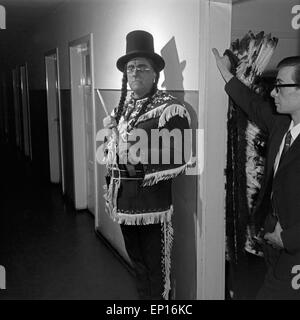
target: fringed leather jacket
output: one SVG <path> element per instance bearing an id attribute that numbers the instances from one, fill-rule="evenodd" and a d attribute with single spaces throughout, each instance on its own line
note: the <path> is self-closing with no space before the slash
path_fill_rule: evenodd
<path id="1" fill-rule="evenodd" d="M 170 221 L 173 212 L 171 188 L 172 179 L 180 174 L 184 173 L 190 162 L 191 152 L 183 152 L 187 143 L 186 134 L 190 126 L 190 116 L 184 105 L 175 98 L 165 92 L 157 90 L 146 107 L 144 112 L 139 114 L 144 103 L 148 98 L 137 100 L 131 95 L 125 103 L 125 112 L 120 118 L 117 128 L 113 129 L 112 134 L 108 137 L 105 147 L 105 160 L 108 170 L 108 176 L 105 196 L 106 202 L 106 210 L 113 220 L 121 224 L 139 225 L 160 223 Z M 124 153 L 120 150 L 122 145 L 127 145 L 138 154 L 138 160 L 133 161 L 126 150 L 127 161 L 122 161 Z M 116 116 L 114 110 L 111 116 Z M 185 159 L 187 153 L 189 159 Z M 159 139 L 160 134 L 163 138 Z"/>

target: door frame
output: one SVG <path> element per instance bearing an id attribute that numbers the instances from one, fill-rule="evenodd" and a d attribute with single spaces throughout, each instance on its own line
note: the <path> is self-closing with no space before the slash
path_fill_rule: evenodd
<path id="1" fill-rule="evenodd" d="M 59 149 L 60 155 L 60 163 L 61 181 L 62 193 L 65 194 L 65 183 L 64 162 L 64 157 L 63 153 L 64 147 L 63 141 L 62 124 L 62 112 L 61 101 L 60 82 L 60 78 L 59 57 L 59 52 L 57 47 L 53 49 L 48 51 L 44 54 L 44 58 L 46 77 L 46 89 L 48 93 L 48 74 L 46 64 L 46 59 L 50 57 L 51 56 L 55 56 L 56 58 L 56 73 L 57 77 L 56 82 L 56 87 L 57 99 L 58 107 L 59 127 L 59 133 L 60 151 Z"/>
<path id="2" fill-rule="evenodd" d="M 29 90 L 28 75 L 28 71 L 27 62 L 26 62 L 20 66 L 20 81 L 21 99 L 20 103 L 22 107 L 23 113 L 23 120 L 24 126 L 23 124 L 24 140 L 24 152 L 25 156 L 28 156 L 32 161 L 32 150 L 31 129 L 31 119 L 29 99 Z M 25 94 L 25 98 L 26 106 L 23 106 L 23 100 L 24 96 Z M 23 82 L 22 73 L 22 69 L 24 73 L 24 84 Z"/>
<path id="3" fill-rule="evenodd" d="M 20 80 L 19 77 L 19 71 L 17 65 L 12 71 L 13 94 L 14 111 L 15 121 L 16 146 L 21 150 L 22 150 L 22 127 L 21 122 L 22 120 L 20 106 L 20 96 L 19 87 L 17 82 Z"/>
<path id="4" fill-rule="evenodd" d="M 98 175 L 96 157 L 96 129 L 95 96 L 95 90 L 94 85 L 95 81 L 94 74 L 94 52 L 93 33 L 89 33 L 89 34 L 69 42 L 69 60 L 70 80 L 72 115 L 72 130 L 73 134 L 72 138 L 73 144 L 74 181 L 75 207 L 77 209 L 83 209 L 87 208 L 87 185 L 83 186 L 82 179 L 86 182 L 86 170 L 87 166 L 85 152 L 86 152 L 85 143 L 85 121 L 84 114 L 76 112 L 76 102 L 73 98 L 73 94 L 74 86 L 72 76 L 72 50 L 80 50 L 80 47 L 89 44 L 90 51 L 91 75 L 92 108 L 92 131 L 94 154 L 94 190 L 95 212 L 94 212 L 96 223 L 98 218 L 98 201 L 97 196 L 98 192 L 97 175 Z M 84 124 L 83 127 L 84 131 L 78 129 L 78 121 Z M 80 172 L 80 162 L 84 162 L 84 172 Z M 83 198 L 78 199 L 80 192 L 85 194 Z M 84 148 L 84 156 L 82 151 Z"/>
<path id="5" fill-rule="evenodd" d="M 198 183 L 199 196 L 197 202 L 198 214 L 197 221 L 197 299 L 204 300 L 225 300 L 225 179 L 224 170 L 226 165 L 227 113 L 228 98 L 224 89 L 225 84 L 216 66 L 215 59 L 211 51 L 212 47 L 218 48 L 221 53 L 230 46 L 231 38 L 231 13 L 232 7 L 231 0 L 202 0 L 199 6 L 200 11 L 199 18 L 199 123 L 199 128 L 203 128 L 204 132 L 203 138 L 199 143 L 198 150 L 204 150 L 204 158 L 198 154 L 200 172 Z M 200 164 L 201 158 L 205 161 Z"/>
<path id="6" fill-rule="evenodd" d="M 28 118 L 29 124 L 28 122 L 29 130 L 29 148 L 30 156 L 31 162 L 33 158 L 32 155 L 32 140 L 31 123 L 31 118 L 30 105 L 29 88 L 29 81 L 28 70 L 28 66 L 27 62 L 25 62 L 26 80 L 27 99 L 28 113 Z"/>

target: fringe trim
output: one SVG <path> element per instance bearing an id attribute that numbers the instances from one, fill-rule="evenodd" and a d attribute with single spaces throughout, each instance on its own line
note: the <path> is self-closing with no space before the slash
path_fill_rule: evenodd
<path id="1" fill-rule="evenodd" d="M 114 220 L 116 219 L 117 215 L 117 201 L 118 191 L 120 187 L 121 183 L 121 179 L 111 178 L 110 184 L 108 188 L 104 184 L 104 190 L 106 191 L 104 195 L 105 203 L 105 210 L 108 215 Z"/>
<path id="2" fill-rule="evenodd" d="M 166 103 L 162 105 L 157 107 L 142 115 L 141 115 L 136 123 L 136 125 L 141 122 L 143 122 L 150 119 L 160 117 L 163 112 L 165 107 L 166 107 L 167 103 Z"/>
<path id="3" fill-rule="evenodd" d="M 258 192 L 261 186 L 261 182 L 262 176 L 264 172 L 264 159 L 261 157 L 259 155 L 256 148 L 255 143 L 258 138 L 260 134 L 260 129 L 256 126 L 248 122 L 245 134 L 247 143 L 246 150 L 246 163 L 247 187 L 247 195 L 248 205 L 251 210 L 254 206 L 254 197 Z"/>
<path id="4" fill-rule="evenodd" d="M 171 289 L 171 281 L 170 277 L 171 271 L 171 253 L 172 249 L 173 241 L 174 230 L 173 229 L 171 220 L 167 221 L 168 220 L 165 220 L 162 227 L 163 227 L 163 234 L 164 238 L 163 243 L 163 257 L 162 261 L 164 278 L 164 293 L 163 291 L 162 296 L 165 300 L 169 300 L 169 293 Z"/>
<path id="5" fill-rule="evenodd" d="M 142 186 L 151 186 L 163 180 L 168 180 L 174 178 L 179 175 L 185 173 L 185 171 L 189 168 L 194 166 L 194 162 L 190 159 L 187 163 L 179 167 L 162 171 L 150 173 L 145 175 L 144 180 L 142 184 Z"/>
<path id="6" fill-rule="evenodd" d="M 171 218 L 173 214 L 173 206 L 171 205 L 169 209 L 164 211 L 158 212 L 151 212 L 134 214 L 130 214 L 122 213 L 121 211 L 117 211 L 115 216 L 114 221 L 120 224 L 131 225 L 143 225 L 154 224 L 163 223 L 166 221 L 171 221 Z"/>
<path id="7" fill-rule="evenodd" d="M 104 157 L 102 161 L 106 164 L 106 168 L 107 167 L 110 165 L 116 165 L 117 163 L 117 148 L 118 136 L 118 132 L 116 129 L 112 129 L 112 133 L 107 142 L 106 143 L 106 147 L 107 153 Z"/>
<path id="8" fill-rule="evenodd" d="M 191 124 L 191 120 L 188 112 L 184 106 L 177 104 L 173 104 L 165 108 L 160 117 L 159 120 L 158 128 L 160 128 L 164 126 L 171 118 L 178 115 L 182 118 L 186 117 L 190 126 Z"/>

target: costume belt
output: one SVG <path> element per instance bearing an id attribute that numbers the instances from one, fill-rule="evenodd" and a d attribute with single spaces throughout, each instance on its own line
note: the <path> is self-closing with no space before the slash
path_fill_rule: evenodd
<path id="1" fill-rule="evenodd" d="M 109 176 L 113 177 L 111 178 L 126 180 L 139 180 L 144 179 L 144 172 L 141 170 L 135 170 L 135 176 L 129 176 L 128 171 L 123 169 L 122 169 L 113 168 L 108 170 Z"/>

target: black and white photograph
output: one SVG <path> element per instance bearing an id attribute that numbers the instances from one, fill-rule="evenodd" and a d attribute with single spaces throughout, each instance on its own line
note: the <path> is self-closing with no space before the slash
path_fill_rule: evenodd
<path id="1" fill-rule="evenodd" d="M 101 300 L 104 304 L 101 312 L 107 319 L 172 316 L 190 318 L 204 301 L 253 300 L 300 300 L 300 0 L 0 0 L 0 300 Z"/>

